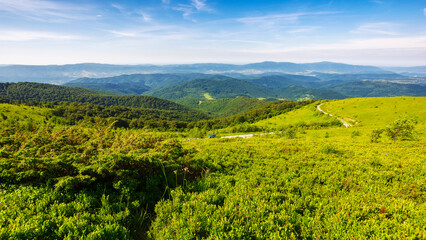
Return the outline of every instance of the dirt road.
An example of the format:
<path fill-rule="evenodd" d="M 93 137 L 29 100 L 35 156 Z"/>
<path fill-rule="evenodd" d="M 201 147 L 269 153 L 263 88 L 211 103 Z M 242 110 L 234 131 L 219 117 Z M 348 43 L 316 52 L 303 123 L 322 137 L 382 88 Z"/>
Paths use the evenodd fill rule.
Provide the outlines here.
<path fill-rule="evenodd" d="M 353 127 L 353 126 L 344 120 L 336 116 L 334 116 L 331 114 L 324 111 L 319 107 L 324 104 L 322 103 L 318 105 L 317 108 L 317 109 L 325 114 L 330 115 L 328 116 L 334 117 L 340 121 L 346 128 L 349 127 Z"/>

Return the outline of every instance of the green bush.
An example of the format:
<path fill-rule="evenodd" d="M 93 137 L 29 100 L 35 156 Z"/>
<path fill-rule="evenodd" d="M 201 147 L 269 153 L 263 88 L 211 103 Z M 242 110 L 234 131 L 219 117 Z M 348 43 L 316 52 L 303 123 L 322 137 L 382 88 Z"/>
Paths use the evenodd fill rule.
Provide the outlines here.
<path fill-rule="evenodd" d="M 405 116 L 407 117 L 400 118 L 393 122 L 393 124 L 385 128 L 384 130 L 386 134 L 390 139 L 395 140 L 413 140 L 414 138 L 414 128 L 417 123 L 417 119 L 413 117 L 410 117 L 412 118 Z"/>

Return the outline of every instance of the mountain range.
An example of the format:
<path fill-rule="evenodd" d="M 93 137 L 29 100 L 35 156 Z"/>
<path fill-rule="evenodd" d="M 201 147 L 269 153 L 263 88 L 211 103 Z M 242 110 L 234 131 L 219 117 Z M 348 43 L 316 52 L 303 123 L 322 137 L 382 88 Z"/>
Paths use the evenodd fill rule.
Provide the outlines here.
<path fill-rule="evenodd" d="M 313 72 L 325 73 L 358 74 L 373 73 L 380 74 L 393 72 L 377 67 L 345 64 L 329 62 L 307 63 L 302 64 L 286 62 L 262 62 L 240 65 L 232 64 L 210 63 L 186 64 L 162 65 L 119 65 L 105 64 L 89 63 L 62 65 L 47 65 L 43 66 L 33 65 L 6 65 L 0 66 L 0 82 L 14 82 L 25 81 L 49 83 L 60 84 L 79 78 L 87 77 L 92 78 L 97 78 L 108 77 L 126 74 L 166 73 L 197 73 L 214 74 L 235 73 L 248 75 L 253 74 L 260 74 L 270 72 L 293 74 L 309 74 Z"/>

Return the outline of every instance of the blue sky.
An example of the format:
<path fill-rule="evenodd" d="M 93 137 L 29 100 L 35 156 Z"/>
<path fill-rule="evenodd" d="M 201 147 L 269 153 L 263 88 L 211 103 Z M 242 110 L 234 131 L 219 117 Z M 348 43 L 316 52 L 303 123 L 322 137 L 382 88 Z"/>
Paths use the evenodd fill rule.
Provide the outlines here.
<path fill-rule="evenodd" d="M 403 66 L 426 65 L 426 0 L 360 0 L 356 1 L 332 0 L 327 1 L 231 0 L 130 0 L 123 1 L 79 0 L 0 0 L 0 64 L 62 64 L 88 62 L 123 64 L 142 64 L 146 63 L 159 64 L 204 62 L 245 63 L 267 61 L 308 62 L 331 61 L 355 64 L 387 66 Z"/>

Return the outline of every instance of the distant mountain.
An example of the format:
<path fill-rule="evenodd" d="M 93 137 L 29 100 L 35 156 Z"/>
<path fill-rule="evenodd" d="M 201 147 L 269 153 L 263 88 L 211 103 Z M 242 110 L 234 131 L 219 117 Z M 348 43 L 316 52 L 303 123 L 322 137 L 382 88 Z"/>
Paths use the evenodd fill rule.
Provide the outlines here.
<path fill-rule="evenodd" d="M 402 84 L 386 82 L 376 81 L 357 81 L 355 82 L 344 83 L 333 85 L 327 86 L 321 89 L 331 90 L 345 95 L 351 97 L 380 97 L 403 96 L 426 96 L 426 87 L 421 86 L 413 84 Z"/>
<path fill-rule="evenodd" d="M 188 108 L 173 102 L 155 97 L 147 96 L 125 95 L 103 95 L 96 91 L 80 88 L 60 86 L 38 83 L 0 83 L 0 98 L 12 100 L 37 101 L 62 101 L 88 103 L 106 106 L 123 106 L 139 108 L 146 108 L 168 110 L 188 110 Z"/>
<path fill-rule="evenodd" d="M 394 72 L 399 73 L 411 73 L 426 74 L 426 66 L 417 66 L 413 67 L 383 67 L 383 69 Z"/>
<path fill-rule="evenodd" d="M 103 78 L 82 78 L 71 81 L 63 85 L 68 86 L 81 87 L 99 90 L 114 92 L 122 94 L 141 94 L 149 90 L 177 85 L 181 83 L 197 79 L 219 79 L 225 76 L 196 73 L 184 73 L 180 74 L 137 74 L 125 75 Z"/>
<path fill-rule="evenodd" d="M 315 77 L 299 75 L 272 75 L 270 76 L 264 76 L 256 78 L 246 79 L 248 81 L 258 85 L 273 89 L 282 88 L 289 85 L 296 85 L 300 86 L 311 85 L 317 82 L 320 82 L 321 80 Z"/>
<path fill-rule="evenodd" d="M 304 74 L 313 72 L 336 73 L 390 73 L 378 67 L 370 66 L 364 66 L 327 62 L 311 63 L 301 64 L 285 62 L 262 62 L 242 65 L 213 63 L 193 64 L 157 65 L 117 65 L 89 63 L 80 64 L 60 65 L 33 66 L 29 65 L 10 65 L 0 66 L 0 82 L 16 82 L 20 81 L 33 82 L 39 82 L 61 84 L 79 78 L 87 77 L 92 78 L 101 78 L 127 74 L 166 73 L 194 73 L 217 74 L 231 73 L 250 74 L 261 74 L 267 72 L 275 72 L 291 74 Z"/>
<path fill-rule="evenodd" d="M 339 74 L 319 73 L 311 73 L 313 74 L 318 78 L 323 81 L 339 80 L 342 81 L 350 81 L 371 80 L 388 80 L 392 81 L 397 80 L 406 80 L 411 78 L 409 77 L 394 73 L 385 73 L 381 74 L 373 73 L 365 74 L 367 73 L 361 74 Z"/>

